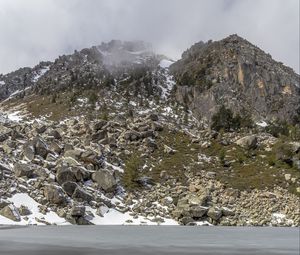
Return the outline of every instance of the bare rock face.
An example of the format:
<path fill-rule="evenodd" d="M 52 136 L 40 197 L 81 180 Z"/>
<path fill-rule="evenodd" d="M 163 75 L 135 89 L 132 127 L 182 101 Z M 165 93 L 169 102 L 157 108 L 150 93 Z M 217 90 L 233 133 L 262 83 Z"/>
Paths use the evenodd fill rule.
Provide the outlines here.
<path fill-rule="evenodd" d="M 178 101 L 188 106 L 190 110 L 197 114 L 198 118 L 204 118 L 210 121 L 214 113 L 217 112 L 221 105 L 224 105 L 236 114 L 250 113 L 253 118 L 259 118 L 263 117 L 269 119 L 274 118 L 291 122 L 299 116 L 300 94 L 299 75 L 295 73 L 292 69 L 285 66 L 281 63 L 274 61 L 271 56 L 237 35 L 232 35 L 220 41 L 202 43 L 204 42 L 197 43 L 188 50 L 184 52 L 181 59 L 171 66 L 171 71 L 175 76 L 178 84 L 176 93 L 176 97 Z"/>

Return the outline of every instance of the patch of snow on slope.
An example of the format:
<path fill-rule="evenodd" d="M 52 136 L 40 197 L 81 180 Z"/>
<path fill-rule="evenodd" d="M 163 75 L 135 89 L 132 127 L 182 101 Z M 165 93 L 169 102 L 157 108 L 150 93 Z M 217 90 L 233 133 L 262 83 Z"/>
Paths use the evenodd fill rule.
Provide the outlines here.
<path fill-rule="evenodd" d="M 17 122 L 21 121 L 23 117 L 20 115 L 20 111 L 14 111 L 16 112 L 9 113 L 7 114 L 7 118 L 12 121 Z"/>
<path fill-rule="evenodd" d="M 38 203 L 27 194 L 25 193 L 17 193 L 12 197 L 8 199 L 11 202 L 18 208 L 23 205 L 27 207 L 27 208 L 33 213 L 27 216 L 21 216 L 21 220 L 20 222 L 16 222 L 2 216 L 0 216 L 0 224 L 7 225 L 46 225 L 38 220 L 47 222 L 51 224 L 64 225 L 71 225 L 65 219 L 60 217 L 55 213 L 50 211 L 44 215 L 44 214 L 40 213 L 39 208 L 40 204 Z"/>
<path fill-rule="evenodd" d="M 161 97 L 164 99 L 168 99 L 167 98 L 170 94 L 170 93 L 172 90 L 175 84 L 174 77 L 168 73 L 168 69 L 166 69 L 166 73 L 164 74 L 165 76 L 165 81 L 164 83 L 160 85 L 160 87 L 162 91 Z"/>
<path fill-rule="evenodd" d="M 102 217 L 96 214 L 96 209 L 87 206 L 85 211 L 89 211 L 92 212 L 95 216 L 91 219 L 89 219 L 93 224 L 98 225 L 158 225 L 158 223 L 150 221 L 151 220 L 140 216 L 137 217 L 137 218 L 130 215 L 129 212 L 123 213 L 118 211 L 114 209 L 109 209 L 105 214 L 104 212 L 104 217 Z M 178 225 L 178 224 L 175 220 L 169 219 L 165 219 L 164 218 L 165 222 L 160 224 L 161 225 Z"/>
<path fill-rule="evenodd" d="M 266 127 L 269 125 L 264 121 L 259 121 L 261 122 L 257 122 L 256 125 L 262 127 Z"/>
<path fill-rule="evenodd" d="M 114 166 L 115 165 L 108 163 L 106 160 L 105 164 L 115 170 L 119 172 L 124 173 L 124 169 L 120 168 L 122 167 Z"/>
<path fill-rule="evenodd" d="M 160 61 L 159 66 L 162 68 L 170 68 L 168 67 L 174 63 L 174 62 L 170 60 L 164 59 Z"/>
<path fill-rule="evenodd" d="M 5 82 L 4 81 L 0 81 L 0 86 L 5 85 Z"/>
<path fill-rule="evenodd" d="M 45 68 L 39 70 L 39 72 L 37 72 L 37 74 L 33 77 L 32 81 L 35 82 L 37 82 L 48 70 L 49 72 L 50 67 L 48 65 L 47 67 L 43 67 Z"/>
<path fill-rule="evenodd" d="M 287 219 L 285 214 L 279 213 L 273 213 L 272 216 L 271 224 L 274 225 L 282 225 L 280 224 L 288 225 L 292 226 L 294 224 L 293 220 L 289 219 Z"/>

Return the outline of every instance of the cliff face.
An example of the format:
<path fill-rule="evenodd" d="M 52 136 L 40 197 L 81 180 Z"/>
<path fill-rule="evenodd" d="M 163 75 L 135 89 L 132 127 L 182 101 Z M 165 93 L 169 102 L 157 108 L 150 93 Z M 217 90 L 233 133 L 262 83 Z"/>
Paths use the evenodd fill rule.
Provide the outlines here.
<path fill-rule="evenodd" d="M 299 116 L 300 94 L 299 75 L 294 72 L 291 68 L 285 66 L 281 63 L 274 61 L 271 56 L 237 35 L 232 35 L 220 41 L 203 43 L 203 41 L 194 45 L 182 55 L 182 59 L 171 66 L 171 70 L 175 77 L 178 84 L 176 94 L 176 99 L 185 104 L 200 118 L 204 118 L 210 121 L 211 117 L 221 105 L 224 105 L 232 110 L 236 114 L 250 113 L 254 119 L 277 119 L 292 122 Z"/>

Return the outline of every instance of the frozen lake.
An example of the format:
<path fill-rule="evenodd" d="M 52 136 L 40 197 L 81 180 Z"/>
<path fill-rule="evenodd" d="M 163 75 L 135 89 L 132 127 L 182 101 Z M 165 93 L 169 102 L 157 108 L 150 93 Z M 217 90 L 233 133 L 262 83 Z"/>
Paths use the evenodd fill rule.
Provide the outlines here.
<path fill-rule="evenodd" d="M 216 255 L 221 254 L 226 254 L 230 255 L 239 254 L 259 254 L 263 255 L 274 254 L 299 255 L 299 228 L 275 228 L 233 227 L 201 227 L 133 226 L 65 226 L 47 227 L 0 227 L 0 255 L 46 255 L 59 254 L 76 255 L 83 254 L 92 255 L 105 254 L 112 255 L 120 254 L 124 255 L 165 254 L 212 254 Z"/>

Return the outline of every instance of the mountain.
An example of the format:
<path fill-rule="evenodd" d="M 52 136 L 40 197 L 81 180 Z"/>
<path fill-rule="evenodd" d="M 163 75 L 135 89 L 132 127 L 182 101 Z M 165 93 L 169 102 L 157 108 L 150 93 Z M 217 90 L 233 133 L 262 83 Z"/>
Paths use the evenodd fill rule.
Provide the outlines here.
<path fill-rule="evenodd" d="M 182 58 L 175 62 L 165 56 L 155 53 L 150 45 L 141 41 L 126 42 L 115 40 L 58 57 L 54 62 L 42 62 L 32 68 L 23 68 L 0 77 L 0 224 L 148 224 L 221 225 L 270 225 L 299 226 L 300 220 L 297 205 L 300 193 L 300 178 L 299 77 L 293 70 L 273 60 L 268 54 L 235 34 L 220 41 L 199 42 L 183 53 Z"/>
<path fill-rule="evenodd" d="M 201 42 L 197 43 L 182 54 L 182 58 L 171 66 L 171 70 L 175 77 L 178 85 L 177 90 L 176 97 L 181 103 L 185 104 L 200 118 L 205 118 L 209 120 L 223 104 L 230 109 L 236 114 L 243 114 L 247 113 L 257 120 L 263 119 L 272 120 L 277 119 L 290 122 L 299 121 L 300 105 L 300 87 L 299 82 L 300 76 L 294 72 L 291 68 L 285 66 L 281 63 L 274 61 L 271 56 L 252 44 L 246 40 L 236 35 L 232 35 L 222 40 L 214 42 L 210 41 L 206 43 Z"/>

